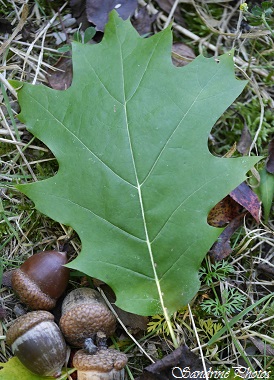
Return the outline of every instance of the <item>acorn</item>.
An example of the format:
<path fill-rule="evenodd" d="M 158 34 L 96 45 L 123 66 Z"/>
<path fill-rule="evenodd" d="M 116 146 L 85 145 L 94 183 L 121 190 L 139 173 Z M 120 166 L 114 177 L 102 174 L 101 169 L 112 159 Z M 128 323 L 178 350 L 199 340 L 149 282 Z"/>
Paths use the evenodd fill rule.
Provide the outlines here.
<path fill-rule="evenodd" d="M 67 257 L 66 252 L 50 251 L 43 251 L 28 258 L 21 266 L 21 267 L 13 271 L 12 278 L 12 287 L 15 292 L 23 303 L 25 303 L 31 310 L 50 310 L 54 308 L 57 300 L 66 289 L 69 279 L 69 268 L 63 267 L 67 262 Z"/>
<path fill-rule="evenodd" d="M 32 311 L 16 319 L 7 332 L 6 337 L 7 344 L 11 347 L 13 354 L 18 357 L 22 364 L 32 372 L 42 376 L 50 376 L 59 377 L 61 373 L 61 370 L 66 360 L 67 349 L 65 340 L 59 328 L 54 322 L 54 316 L 47 311 Z"/>
<path fill-rule="evenodd" d="M 93 340 L 99 336 L 100 342 L 114 334 L 116 327 L 116 318 L 107 306 L 104 300 L 98 291 L 90 288 L 79 288 L 70 292 L 65 298 L 62 305 L 62 314 L 59 325 L 68 343 L 75 347 L 83 348 L 89 340 L 89 346 L 92 347 Z"/>
<path fill-rule="evenodd" d="M 88 354 L 85 350 L 81 350 L 77 351 L 73 359 L 73 365 L 77 370 L 77 376 L 78 380 L 124 380 L 124 368 L 127 363 L 127 357 L 125 354 L 113 349 L 99 349 L 96 353 L 92 355 Z"/>

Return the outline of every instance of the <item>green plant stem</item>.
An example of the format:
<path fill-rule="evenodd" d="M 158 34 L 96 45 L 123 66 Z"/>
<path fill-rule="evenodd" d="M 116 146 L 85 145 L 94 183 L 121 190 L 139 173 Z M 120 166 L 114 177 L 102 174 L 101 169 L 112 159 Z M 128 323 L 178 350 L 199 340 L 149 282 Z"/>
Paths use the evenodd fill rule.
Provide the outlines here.
<path fill-rule="evenodd" d="M 261 17 L 264 25 L 265 25 L 265 26 L 270 32 L 272 37 L 274 37 L 274 32 L 266 20 L 265 15 L 265 13 L 262 13 Z"/>
<path fill-rule="evenodd" d="M 247 364 L 250 369 L 252 369 L 253 372 L 254 370 L 254 369 L 250 361 L 242 349 L 229 325 L 225 312 L 222 310 L 220 310 L 222 315 L 222 317 L 225 323 L 225 325 L 232 339 L 233 343 Z M 211 285 L 213 292 L 216 298 L 219 299 L 219 298 L 216 291 L 214 286 L 212 285 Z"/>
<path fill-rule="evenodd" d="M 226 313 L 222 313 L 222 316 L 224 320 L 225 324 L 232 339 L 233 343 L 247 364 L 249 368 L 253 371 L 255 371 L 255 370 L 252 365 L 252 364 L 248 358 L 245 354 L 245 353 L 242 349 L 240 345 L 235 337 L 234 333 L 233 332 L 230 328 L 228 324 L 229 323 L 225 314 Z"/>

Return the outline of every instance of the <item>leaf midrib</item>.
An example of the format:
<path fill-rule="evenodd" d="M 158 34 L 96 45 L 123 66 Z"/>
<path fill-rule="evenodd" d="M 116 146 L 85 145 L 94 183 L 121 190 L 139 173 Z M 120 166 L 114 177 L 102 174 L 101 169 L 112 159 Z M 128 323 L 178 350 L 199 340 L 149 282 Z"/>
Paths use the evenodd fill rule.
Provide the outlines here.
<path fill-rule="evenodd" d="M 127 104 L 125 86 L 124 65 L 124 61 L 121 42 L 117 33 L 116 32 L 116 36 L 119 42 L 120 49 L 121 71 L 122 76 L 121 78 L 123 87 L 124 105 L 125 122 L 128 138 L 132 160 L 133 167 L 136 181 L 137 189 L 141 211 L 142 218 L 144 230 L 146 238 L 146 242 L 150 259 L 157 290 L 159 297 L 160 302 L 164 315 L 167 311 L 167 307 L 166 309 L 163 298 L 163 294 L 161 288 L 160 283 L 156 269 L 156 265 L 153 254 L 150 240 L 146 221 L 144 205 L 143 200 L 142 193 L 137 170 L 135 162 L 130 133 L 129 128 L 128 117 Z M 146 71 L 152 58 L 156 48 L 160 40 L 158 40 L 157 44 L 155 44 L 154 48 L 151 54 L 144 71 L 142 76 L 130 99 L 133 97 L 140 85 L 144 77 Z"/>

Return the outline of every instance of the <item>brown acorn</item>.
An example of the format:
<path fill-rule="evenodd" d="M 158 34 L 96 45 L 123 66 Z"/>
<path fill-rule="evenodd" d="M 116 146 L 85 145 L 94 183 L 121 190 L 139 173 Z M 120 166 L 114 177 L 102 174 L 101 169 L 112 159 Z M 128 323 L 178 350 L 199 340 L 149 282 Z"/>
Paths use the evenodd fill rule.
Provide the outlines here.
<path fill-rule="evenodd" d="M 87 288 L 79 288 L 70 292 L 65 298 L 62 305 L 62 315 L 60 321 L 60 328 L 68 342 L 73 346 L 82 348 L 86 345 L 92 346 L 91 351 L 93 351 L 94 345 L 92 347 L 93 339 L 100 339 L 100 341 L 104 343 L 104 339 L 114 334 L 116 326 L 116 319 L 112 312 L 109 309 L 99 292 L 93 289 Z"/>
<path fill-rule="evenodd" d="M 60 377 L 62 367 L 66 361 L 67 347 L 63 336 L 59 328 L 54 322 L 54 318 L 52 314 L 47 311 L 32 311 L 16 319 L 7 332 L 6 339 L 8 344 L 11 348 L 14 355 L 18 357 L 22 364 L 32 372 L 44 376 Z"/>
<path fill-rule="evenodd" d="M 12 285 L 13 289 L 23 303 L 25 303 L 30 309 L 37 310 L 50 310 L 54 308 L 57 300 L 62 294 L 66 288 L 69 280 L 69 268 L 63 267 L 67 262 L 66 252 L 50 251 L 44 251 L 34 255 L 29 258 L 17 269 L 12 273 Z"/>

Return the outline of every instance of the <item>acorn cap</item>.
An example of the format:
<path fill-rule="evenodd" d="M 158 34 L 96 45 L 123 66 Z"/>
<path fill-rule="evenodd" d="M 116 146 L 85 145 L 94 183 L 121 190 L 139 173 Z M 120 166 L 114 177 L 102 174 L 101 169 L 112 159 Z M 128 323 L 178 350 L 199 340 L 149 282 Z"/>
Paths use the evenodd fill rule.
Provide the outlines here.
<path fill-rule="evenodd" d="M 113 370 L 119 371 L 123 369 L 127 363 L 127 357 L 125 354 L 113 349 L 101 349 L 103 350 L 98 350 L 95 354 L 91 355 L 82 350 L 77 351 L 73 359 L 73 366 L 79 371 L 96 371 L 105 373 L 109 372 Z"/>
<path fill-rule="evenodd" d="M 83 347 L 86 338 L 93 338 L 99 332 L 104 334 L 108 337 L 114 334 L 116 327 L 116 319 L 112 312 L 108 308 L 98 291 L 88 288 L 80 288 L 74 290 L 65 297 L 62 308 L 62 316 L 60 320 L 60 327 L 67 341 L 72 345 L 76 347 Z"/>
<path fill-rule="evenodd" d="M 33 311 L 18 317 L 8 330 L 6 336 L 6 342 L 10 347 L 14 342 L 15 340 L 26 332 L 34 326 L 44 321 L 52 321 L 54 320 L 54 316 L 49 312 L 45 311 Z"/>
<path fill-rule="evenodd" d="M 20 268 L 13 271 L 12 278 L 12 285 L 13 289 L 16 293 L 22 302 L 32 309 L 50 310 L 54 308 L 56 303 L 56 300 L 50 297 L 46 294 L 42 292 L 40 288 L 36 285 L 34 281 L 31 280 L 27 274 L 23 272 Z"/>

